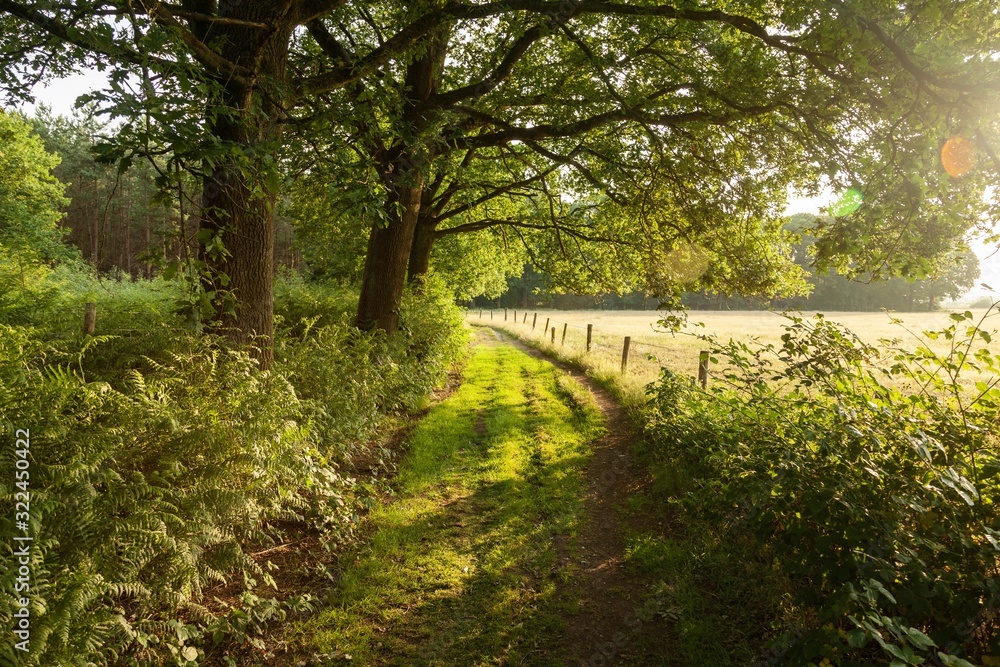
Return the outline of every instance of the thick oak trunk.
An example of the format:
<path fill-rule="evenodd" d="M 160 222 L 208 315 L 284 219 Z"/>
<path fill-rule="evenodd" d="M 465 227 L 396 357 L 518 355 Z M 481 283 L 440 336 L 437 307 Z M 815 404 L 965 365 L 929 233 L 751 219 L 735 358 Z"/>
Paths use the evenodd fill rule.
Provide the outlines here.
<path fill-rule="evenodd" d="M 240 345 L 251 345 L 262 366 L 267 367 L 273 360 L 273 315 L 274 209 L 277 193 L 271 184 L 280 179 L 268 178 L 267 169 L 274 167 L 281 130 L 280 102 L 285 74 L 290 28 L 277 28 L 264 42 L 256 29 L 237 26 L 214 26 L 211 34 L 222 44 L 221 55 L 229 60 L 255 69 L 258 74 L 246 84 L 230 81 L 224 83 L 223 100 L 213 101 L 232 113 L 215 116 L 211 124 L 213 135 L 224 144 L 237 148 L 241 156 L 220 160 L 204 180 L 200 254 L 209 270 L 204 286 L 216 296 L 213 329 Z M 261 0 L 252 0 L 218 7 L 220 15 L 250 22 L 273 22 L 280 13 L 280 6 Z"/>
<path fill-rule="evenodd" d="M 363 330 L 381 329 L 391 333 L 398 329 L 400 308 L 406 280 L 408 262 L 419 212 L 421 187 L 417 185 L 402 189 L 398 202 L 391 200 L 387 205 L 390 210 L 390 223 L 384 227 L 375 227 L 371 231 L 364 269 L 356 323 L 357 327 Z M 394 214 L 399 208 L 401 215 Z"/>
<path fill-rule="evenodd" d="M 415 229 L 409 259 L 407 277 L 408 281 L 412 283 L 429 272 L 431 255 L 435 238 L 436 231 L 433 222 L 421 219 Z"/>
<path fill-rule="evenodd" d="M 225 250 L 222 254 L 210 245 L 205 255 L 209 271 L 207 286 L 212 291 L 228 293 L 228 298 L 219 297 L 213 328 L 235 342 L 253 345 L 263 365 L 268 365 L 273 358 L 272 344 L 273 330 L 273 301 L 274 193 L 253 194 L 253 181 L 231 164 L 223 164 L 205 182 L 203 197 L 205 207 L 201 227 L 220 237 Z"/>

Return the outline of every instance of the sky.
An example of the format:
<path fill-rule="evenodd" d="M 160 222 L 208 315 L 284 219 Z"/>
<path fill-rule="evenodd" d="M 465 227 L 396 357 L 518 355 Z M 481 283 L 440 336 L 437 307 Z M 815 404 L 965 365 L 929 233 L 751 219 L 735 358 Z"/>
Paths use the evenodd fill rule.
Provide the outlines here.
<path fill-rule="evenodd" d="M 105 75 L 94 70 L 88 70 L 80 73 L 52 81 L 45 86 L 38 86 L 34 91 L 37 103 L 42 103 L 51 107 L 56 115 L 72 115 L 75 101 L 79 96 L 104 86 L 107 81 Z M 992 286 L 1000 292 L 1000 254 L 996 246 L 990 246 L 973 239 L 971 246 L 980 259 L 981 271 L 979 282 Z M 813 198 L 792 198 L 786 211 L 788 215 L 796 213 L 819 213 L 821 208 L 831 203 L 833 194 L 828 192 Z M 978 285 L 965 298 L 974 298 L 990 293 Z M 20 107 L 29 114 L 33 114 L 36 105 L 27 104 Z"/>

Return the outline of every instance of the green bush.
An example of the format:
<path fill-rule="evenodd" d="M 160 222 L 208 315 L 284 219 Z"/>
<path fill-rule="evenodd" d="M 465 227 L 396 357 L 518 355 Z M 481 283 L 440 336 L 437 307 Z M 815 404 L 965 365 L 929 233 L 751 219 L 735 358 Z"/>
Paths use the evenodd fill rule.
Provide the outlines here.
<path fill-rule="evenodd" d="M 298 335 L 279 336 L 276 353 L 279 363 L 301 398 L 310 401 L 314 407 L 316 428 L 325 454 L 341 465 L 347 465 L 372 438 L 386 415 L 413 411 L 421 407 L 430 391 L 444 381 L 447 371 L 458 361 L 467 341 L 460 310 L 455 306 L 442 282 L 433 279 L 420 289 L 407 291 L 401 315 L 402 329 L 389 337 L 380 331 L 361 332 L 351 326 L 349 313 L 343 313 L 339 322 L 316 327 L 316 317 L 295 323 L 287 322 L 289 332 L 302 332 Z"/>
<path fill-rule="evenodd" d="M 275 296 L 275 318 L 277 328 L 292 336 L 301 336 L 308 327 L 323 326 L 341 323 L 352 314 L 357 304 L 357 294 L 351 290 L 335 284 L 308 282 L 299 274 L 290 272 L 283 272 L 276 277 L 274 288 Z"/>
<path fill-rule="evenodd" d="M 179 288 L 162 281 L 96 281 L 57 270 L 46 277 L 51 299 L 12 324 L 0 324 L 0 470 L 15 470 L 15 431 L 31 430 L 31 529 L 34 534 L 31 653 L 25 664 L 57 665 L 192 664 L 229 642 L 262 632 L 267 621 L 309 604 L 256 597 L 256 588 L 273 582 L 271 572 L 251 554 L 313 529 L 332 547 L 350 538 L 365 495 L 349 470 L 352 453 L 373 438 L 388 414 L 416 409 L 459 356 L 463 340 L 460 315 L 435 284 L 407 297 L 404 331 L 394 335 L 359 332 L 347 325 L 344 291 L 286 279 L 276 308 L 286 316 L 277 336 L 278 361 L 271 371 L 262 371 L 248 354 L 212 337 L 194 335 L 174 311 Z M 15 486 L 12 475 L 0 479 L 0 539 L 7 548 L 0 578 L 0 620 L 11 621 L 16 568 L 8 567 L 14 535 Z M 204 592 L 223 582 L 238 582 L 244 603 L 220 615 L 203 607 Z M 98 300 L 98 335 L 84 338 L 78 327 L 85 300 Z M 6 641 L 0 647 L 0 663 L 26 659 Z"/>
<path fill-rule="evenodd" d="M 781 664 L 801 666 L 828 660 L 843 667 L 866 665 L 969 665 L 966 661 L 998 655 L 997 608 L 1000 603 L 997 567 L 1000 545 L 1000 516 L 996 508 L 1000 455 L 995 432 L 1000 396 L 996 385 L 1000 359 L 989 351 L 990 335 L 966 313 L 954 315 L 951 327 L 924 336 L 950 344 L 942 355 L 923 345 L 911 352 L 893 346 L 884 351 L 865 344 L 844 329 L 818 317 L 814 324 L 793 316 L 779 347 L 712 341 L 714 359 L 722 362 L 722 379 L 708 393 L 667 372 L 650 389 L 649 429 L 658 455 L 695 472 L 685 494 L 685 507 L 734 537 L 751 535 L 795 590 L 775 633 L 772 649 Z M 973 382 L 963 376 L 979 371 L 992 380 Z"/>
<path fill-rule="evenodd" d="M 69 664 L 69 655 L 83 665 L 97 647 L 110 658 L 160 618 L 196 603 L 202 590 L 233 576 L 266 581 L 268 576 L 247 553 L 282 538 L 277 521 L 301 521 L 312 515 L 336 516 L 350 487 L 331 469 L 317 465 L 322 458 L 311 441 L 309 413 L 280 374 L 260 372 L 248 354 L 222 349 L 200 349 L 122 379 L 120 387 L 87 378 L 79 363 L 57 348 L 43 348 L 15 330 L 4 328 L 0 348 L 4 414 L 3 439 L 11 443 L 0 452 L 0 468 L 14 471 L 13 428 L 31 429 L 31 509 L 35 534 L 32 656 L 43 664 Z M 9 545 L 15 531 L 10 512 L 0 517 L 0 533 Z M 12 479 L 0 480 L 0 498 L 13 505 Z M 4 591 L 13 591 L 13 569 L 5 569 Z M 4 596 L 0 614 L 9 618 L 11 598 Z"/>

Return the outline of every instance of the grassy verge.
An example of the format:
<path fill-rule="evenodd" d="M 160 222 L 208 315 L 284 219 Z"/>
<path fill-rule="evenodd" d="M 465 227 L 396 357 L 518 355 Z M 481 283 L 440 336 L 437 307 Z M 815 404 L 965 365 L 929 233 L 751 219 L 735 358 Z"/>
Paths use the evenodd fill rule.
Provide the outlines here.
<path fill-rule="evenodd" d="M 371 536 L 355 553 L 345 556 L 339 585 L 325 608 L 295 629 L 300 654 L 349 659 L 352 664 L 559 664 L 561 619 L 573 605 L 572 586 L 559 585 L 575 577 L 570 557 L 579 523 L 582 467 L 588 458 L 587 443 L 601 432 L 600 414 L 581 390 L 553 367 L 507 346 L 478 345 L 465 369 L 465 382 L 450 398 L 435 407 L 415 431 L 399 474 L 397 499 L 374 510 L 367 521 Z"/>
<path fill-rule="evenodd" d="M 620 371 L 620 358 L 613 363 L 607 355 L 591 354 L 571 346 L 563 346 L 557 334 L 555 345 L 551 343 L 549 337 L 522 325 L 514 325 L 500 322 L 489 325 L 534 348 L 544 352 L 547 356 L 572 365 L 582 370 L 601 387 L 609 392 L 624 406 L 638 418 L 638 412 L 646 402 L 645 387 L 652 378 L 646 374 L 640 375 L 628 373 L 623 375 Z M 485 326 L 477 322 L 470 322 L 474 327 Z"/>

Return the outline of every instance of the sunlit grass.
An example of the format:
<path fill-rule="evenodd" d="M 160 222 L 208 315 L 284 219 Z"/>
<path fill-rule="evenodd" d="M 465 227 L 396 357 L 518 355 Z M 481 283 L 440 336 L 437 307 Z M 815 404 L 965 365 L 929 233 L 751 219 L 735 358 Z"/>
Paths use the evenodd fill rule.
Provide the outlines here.
<path fill-rule="evenodd" d="M 374 510 L 367 520 L 371 538 L 347 558 L 339 584 L 324 609 L 297 629 L 297 643 L 302 652 L 351 656 L 352 664 L 557 664 L 563 616 L 573 605 L 563 584 L 574 576 L 570 560 L 557 558 L 553 537 L 562 534 L 570 544 L 580 521 L 582 468 L 589 455 L 588 443 L 602 431 L 601 418 L 595 406 L 555 368 L 508 346 L 478 346 L 465 369 L 465 380 L 455 394 L 431 410 L 413 434 L 398 478 L 398 498 Z"/>

